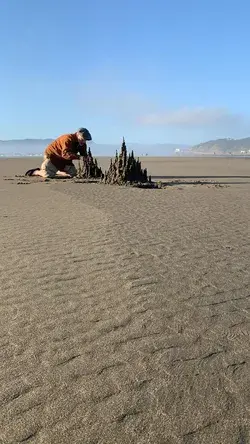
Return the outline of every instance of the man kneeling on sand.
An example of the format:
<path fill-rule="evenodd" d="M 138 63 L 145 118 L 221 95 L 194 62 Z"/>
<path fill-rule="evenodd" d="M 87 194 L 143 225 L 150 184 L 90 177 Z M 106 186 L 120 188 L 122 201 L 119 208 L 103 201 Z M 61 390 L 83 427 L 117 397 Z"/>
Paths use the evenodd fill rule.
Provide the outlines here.
<path fill-rule="evenodd" d="M 25 176 L 40 176 L 44 178 L 53 178 L 57 175 L 70 178 L 76 176 L 77 172 L 72 160 L 80 159 L 80 156 L 87 157 L 87 148 L 86 141 L 92 140 L 91 134 L 89 132 L 86 128 L 80 128 L 76 133 L 63 135 L 54 140 L 45 150 L 44 155 L 44 160 L 40 168 L 31 169 L 26 172 Z"/>

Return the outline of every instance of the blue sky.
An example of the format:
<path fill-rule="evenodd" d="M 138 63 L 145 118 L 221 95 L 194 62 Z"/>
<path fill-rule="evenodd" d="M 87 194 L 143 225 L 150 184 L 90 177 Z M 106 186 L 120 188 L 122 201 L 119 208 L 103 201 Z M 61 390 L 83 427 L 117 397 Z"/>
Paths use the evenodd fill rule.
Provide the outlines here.
<path fill-rule="evenodd" d="M 249 28 L 250 2 L 245 0 L 51 0 L 1 0 L 0 5 L 0 48 L 1 58 L 0 81 L 0 139 L 56 137 L 63 133 L 74 131 L 79 125 L 88 127 L 97 143 L 118 143 L 124 135 L 128 142 L 156 143 L 168 142 L 193 144 L 219 137 L 250 137 L 249 61 Z"/>

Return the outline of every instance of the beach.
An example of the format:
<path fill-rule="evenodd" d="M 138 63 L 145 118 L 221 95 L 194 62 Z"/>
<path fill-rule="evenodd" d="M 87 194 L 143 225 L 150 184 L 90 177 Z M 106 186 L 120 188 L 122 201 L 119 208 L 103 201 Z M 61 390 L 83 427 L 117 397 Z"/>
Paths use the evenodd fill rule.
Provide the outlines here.
<path fill-rule="evenodd" d="M 27 169 L 41 165 L 41 159 L 0 159 L 0 241 L 1 247 L 0 270 L 0 381 L 0 443 L 76 444 L 248 444 L 250 437 L 250 200 L 250 159 L 218 158 L 145 158 L 141 159 L 153 179 L 170 185 L 159 189 L 141 189 L 92 183 L 75 183 L 70 180 L 25 180 L 21 177 Z M 104 168 L 108 168 L 109 158 L 98 158 L 99 164 Z"/>

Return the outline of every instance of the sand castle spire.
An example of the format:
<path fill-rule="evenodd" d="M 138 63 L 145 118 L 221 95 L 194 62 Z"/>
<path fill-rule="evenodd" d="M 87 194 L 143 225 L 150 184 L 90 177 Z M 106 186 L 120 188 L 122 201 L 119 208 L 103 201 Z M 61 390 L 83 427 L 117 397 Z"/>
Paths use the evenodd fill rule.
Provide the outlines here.
<path fill-rule="evenodd" d="M 119 155 L 116 150 L 115 159 L 113 163 L 111 159 L 110 165 L 108 170 L 105 174 L 104 179 L 105 183 L 114 184 L 124 184 L 129 182 L 132 183 L 143 183 L 148 182 L 147 171 L 146 169 L 142 169 L 140 159 L 135 160 L 133 149 L 130 154 L 128 154 L 125 139 L 123 136 L 122 144 Z"/>

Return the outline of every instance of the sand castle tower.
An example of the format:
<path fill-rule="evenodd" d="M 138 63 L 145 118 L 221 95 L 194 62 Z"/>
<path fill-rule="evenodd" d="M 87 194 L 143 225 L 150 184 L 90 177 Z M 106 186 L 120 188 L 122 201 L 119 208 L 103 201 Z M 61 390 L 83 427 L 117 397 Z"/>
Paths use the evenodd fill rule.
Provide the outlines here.
<path fill-rule="evenodd" d="M 140 159 L 135 159 L 133 151 L 129 154 L 127 153 L 127 149 L 124 137 L 121 148 L 120 153 L 116 152 L 115 159 L 110 161 L 110 165 L 108 171 L 105 171 L 104 178 L 104 182 L 108 184 L 116 184 L 120 185 L 128 183 L 143 183 L 150 182 L 152 178 L 148 178 L 147 173 L 147 169 L 142 169 Z"/>
<path fill-rule="evenodd" d="M 77 173 L 78 178 L 85 179 L 103 179 L 104 176 L 102 170 L 98 165 L 97 159 L 96 158 L 94 159 L 91 151 L 89 147 L 88 152 L 88 157 L 86 158 L 82 158 L 79 160 L 78 167 L 78 175 Z"/>

